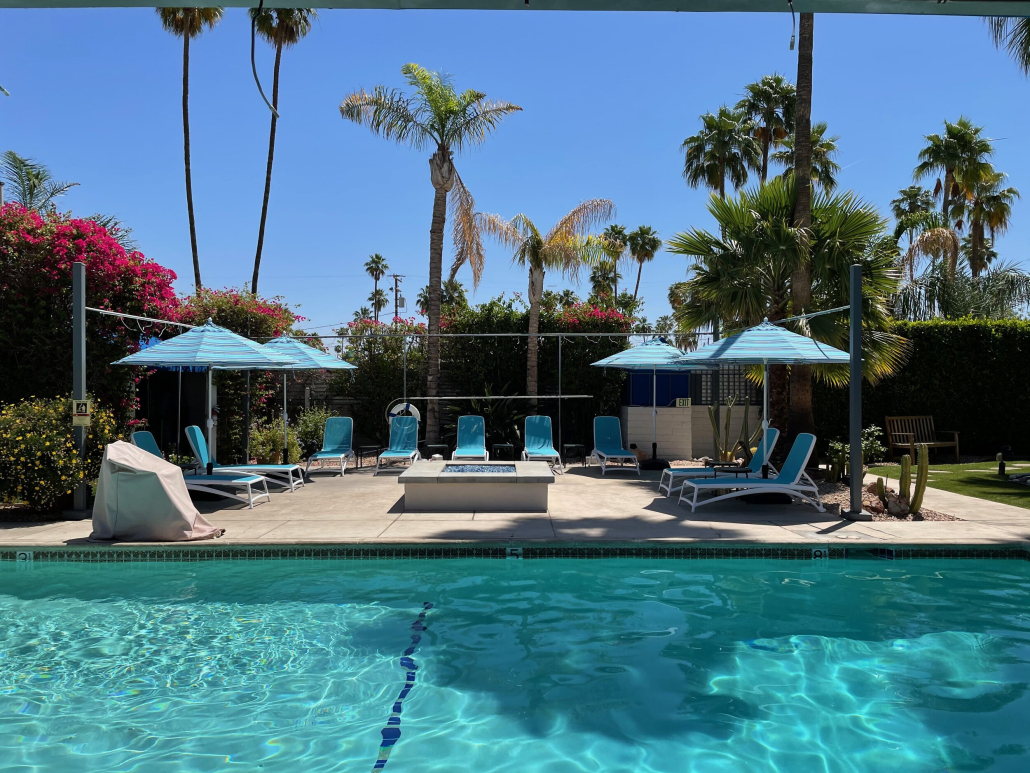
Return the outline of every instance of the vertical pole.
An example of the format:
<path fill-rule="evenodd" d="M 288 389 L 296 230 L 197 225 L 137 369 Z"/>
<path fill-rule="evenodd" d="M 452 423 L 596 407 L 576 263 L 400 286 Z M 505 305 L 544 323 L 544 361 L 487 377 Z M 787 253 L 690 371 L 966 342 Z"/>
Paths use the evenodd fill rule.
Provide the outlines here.
<path fill-rule="evenodd" d="M 85 326 L 86 284 L 85 263 L 76 261 L 72 267 L 73 301 L 72 319 L 73 335 L 73 373 L 72 396 L 74 400 L 86 400 L 86 349 Z M 84 513 L 87 509 L 90 490 L 88 482 L 84 482 L 75 488 L 73 495 L 73 510 Z M 84 456 L 87 427 L 73 427 L 75 445 L 80 459 Z"/>
<path fill-rule="evenodd" d="M 763 412 L 762 416 L 763 438 L 763 446 L 766 450 L 766 457 L 763 461 L 762 468 L 762 477 L 767 479 L 769 474 L 768 453 L 768 444 L 767 439 L 769 423 L 769 363 L 764 363 L 763 390 Z"/>
<path fill-rule="evenodd" d="M 657 454 L 656 432 L 657 416 L 656 389 L 656 366 L 653 366 L 653 426 L 652 449 L 652 459 L 657 459 Z"/>
<path fill-rule="evenodd" d="M 850 476 L 850 512 L 856 514 L 862 512 L 862 493 L 863 473 L 861 439 L 861 426 L 862 352 L 861 348 L 862 336 L 862 270 L 860 265 L 852 265 L 850 277 L 850 365 L 849 384 L 850 404 L 849 408 L 850 448 L 849 466 Z"/>
<path fill-rule="evenodd" d="M 206 374 L 206 420 L 208 455 L 208 463 L 206 473 L 210 475 L 213 471 L 214 433 L 214 423 L 212 414 L 213 410 L 213 399 L 212 369 L 208 366 Z"/>
<path fill-rule="evenodd" d="M 716 366 L 711 375 L 711 380 L 712 402 L 714 409 L 715 423 L 716 427 L 720 426 L 720 366 L 716 362 Z M 720 340 L 720 330 L 719 322 L 715 321 L 712 327 L 712 339 L 713 343 Z"/>
<path fill-rule="evenodd" d="M 288 417 L 287 396 L 287 377 L 288 371 L 284 370 L 283 383 L 283 413 L 284 435 L 283 464 L 289 464 L 288 449 L 288 436 L 287 421 Z"/>
<path fill-rule="evenodd" d="M 177 426 L 175 449 L 176 447 L 176 456 L 178 457 L 180 453 L 180 438 L 182 434 L 181 419 L 181 403 L 182 381 L 182 369 L 181 365 L 178 369 L 178 385 L 177 408 Z"/>
<path fill-rule="evenodd" d="M 562 342 L 563 338 L 560 334 L 558 337 L 558 445 L 558 450 L 562 449 L 562 358 Z"/>
<path fill-rule="evenodd" d="M 402 339 L 403 382 L 403 398 L 406 403 L 407 401 L 407 336 L 405 335 Z"/>
<path fill-rule="evenodd" d="M 399 304 L 398 300 L 399 296 L 399 286 L 398 281 L 399 279 L 397 275 L 393 275 L 394 285 L 394 302 L 395 300 L 394 309 L 394 320 L 399 316 Z"/>

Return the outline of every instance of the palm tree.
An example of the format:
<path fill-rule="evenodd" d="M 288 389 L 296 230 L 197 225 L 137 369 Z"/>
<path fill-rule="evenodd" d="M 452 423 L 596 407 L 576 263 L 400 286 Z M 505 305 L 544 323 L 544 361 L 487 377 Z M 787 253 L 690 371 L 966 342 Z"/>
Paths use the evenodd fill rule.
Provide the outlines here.
<path fill-rule="evenodd" d="M 916 321 L 970 317 L 985 319 L 1009 319 L 1024 315 L 1030 308 L 1030 275 L 1013 266 L 1002 263 L 990 266 L 975 278 L 962 267 L 953 275 L 948 274 L 944 265 L 938 262 L 930 264 L 922 274 L 906 284 L 894 295 L 892 303 L 895 316 L 900 319 Z"/>
<path fill-rule="evenodd" d="M 848 267 L 855 262 L 863 265 L 863 374 L 873 380 L 895 373 L 902 363 L 907 348 L 904 340 L 889 332 L 890 310 L 888 301 L 900 286 L 893 241 L 886 236 L 885 222 L 873 208 L 850 193 L 818 194 L 813 202 L 811 228 L 802 231 L 794 222 L 796 191 L 794 179 L 777 178 L 728 200 L 710 199 L 709 209 L 719 226 L 718 234 L 697 228 L 676 235 L 666 243 L 668 251 L 694 259 L 687 269 L 691 278 L 670 288 L 670 300 L 680 333 L 709 330 L 714 321 L 736 330 L 759 323 L 764 317 L 774 322 L 798 311 L 793 305 L 793 283 L 798 265 L 807 260 L 811 266 L 811 309 L 835 308 L 849 303 Z M 808 319 L 811 337 L 839 348 L 847 348 L 848 332 L 847 316 L 827 315 Z M 772 420 L 781 428 L 787 423 L 786 374 L 776 367 L 771 374 Z M 815 374 L 837 385 L 846 382 L 847 368 L 818 369 Z"/>
<path fill-rule="evenodd" d="M 390 268 L 382 254 L 374 253 L 364 265 L 365 272 L 374 279 L 374 291 L 373 295 L 378 295 L 380 291 L 378 285 L 379 282 Z M 376 308 L 376 321 L 379 321 L 379 311 L 386 306 Z"/>
<path fill-rule="evenodd" d="M 0 157 L 0 175 L 13 191 L 12 199 L 26 208 L 41 211 L 55 210 L 54 200 L 80 183 L 74 182 L 64 182 L 55 180 L 46 166 L 26 157 L 22 157 L 12 150 L 7 150 Z"/>
<path fill-rule="evenodd" d="M 618 299 L 618 281 L 622 276 L 619 270 L 619 266 L 625 255 L 628 245 L 628 235 L 624 226 L 613 224 L 606 227 L 600 238 L 601 251 L 609 265 L 608 274 L 613 284 L 613 300 Z"/>
<path fill-rule="evenodd" d="M 702 128 L 699 133 L 685 139 L 680 148 L 686 152 L 683 175 L 689 185 L 695 188 L 704 186 L 718 194 L 720 198 L 725 198 L 725 186 L 727 175 L 734 189 L 738 189 L 747 182 L 748 170 L 758 167 L 761 151 L 754 137 L 754 123 L 741 111 L 722 106 L 716 114 L 708 113 L 700 117 Z"/>
<path fill-rule="evenodd" d="M 497 215 L 477 213 L 476 222 L 480 229 L 514 252 L 512 262 L 529 272 L 529 309 L 527 371 L 527 395 L 538 395 L 538 341 L 540 308 L 546 271 L 558 271 L 565 276 L 574 278 L 582 264 L 596 263 L 598 252 L 605 249 L 598 241 L 587 236 L 590 229 L 614 216 L 615 205 L 608 199 L 593 199 L 581 203 L 563 217 L 544 235 L 525 214 L 519 214 L 510 220 L 506 220 Z"/>
<path fill-rule="evenodd" d="M 384 290 L 377 288 L 370 295 L 367 300 L 371 305 L 374 312 L 374 318 L 377 323 L 379 320 L 379 315 L 382 309 L 387 307 L 389 300 Z"/>
<path fill-rule="evenodd" d="M 754 122 L 754 136 L 761 145 L 762 154 L 761 171 L 761 182 L 767 182 L 770 148 L 777 146 L 793 134 L 796 96 L 796 88 L 783 76 L 775 73 L 764 77 L 759 81 L 745 86 L 745 94 L 735 107 Z"/>
<path fill-rule="evenodd" d="M 899 196 L 890 202 L 891 211 L 896 221 L 896 225 L 894 235 L 896 239 L 900 239 L 901 235 L 907 232 L 909 245 L 914 241 L 916 229 L 921 218 L 928 212 L 932 210 L 934 205 L 932 193 L 924 187 L 917 185 L 913 185 L 899 191 Z"/>
<path fill-rule="evenodd" d="M 307 8 L 264 8 L 249 10 L 257 33 L 275 48 L 272 96 L 272 111 L 266 172 L 259 229 L 251 288 L 251 292 L 257 293 L 272 174 L 278 113 L 278 95 L 281 57 L 284 49 L 292 47 L 310 32 L 313 20 L 317 15 L 316 9 Z"/>
<path fill-rule="evenodd" d="M 354 312 L 353 317 L 355 322 L 361 322 L 372 318 L 373 312 L 368 306 L 363 306 Z"/>
<path fill-rule="evenodd" d="M 642 270 L 644 264 L 651 261 L 663 245 L 657 231 L 649 226 L 642 225 L 627 235 L 627 243 L 630 254 L 638 264 L 638 274 L 633 295 L 634 300 L 637 300 Z"/>
<path fill-rule="evenodd" d="M 926 257 L 930 258 L 932 268 L 940 265 L 944 276 L 955 276 L 960 252 L 960 239 L 957 233 L 939 212 L 933 211 L 910 216 L 906 223 L 914 229 L 918 228 L 919 232 L 911 241 L 905 254 L 900 257 L 902 269 L 907 268 L 910 281 L 914 280 L 916 267 L 920 258 Z"/>
<path fill-rule="evenodd" d="M 946 221 L 950 222 L 953 197 L 959 193 L 958 177 L 970 181 L 979 177 L 991 167 L 987 159 L 994 153 L 991 141 L 981 136 L 983 128 L 975 125 L 964 115 L 955 123 L 945 121 L 945 133 L 926 135 L 927 145 L 918 153 L 919 162 L 914 171 L 914 179 L 918 181 L 934 174 L 943 175 L 937 179 L 933 195 L 942 197 L 941 212 Z"/>
<path fill-rule="evenodd" d="M 817 122 L 811 125 L 810 135 L 811 155 L 810 167 L 813 184 L 818 184 L 826 194 L 832 192 L 837 185 L 836 175 L 841 171 L 841 166 L 834 160 L 839 151 L 837 144 L 839 136 L 826 137 L 827 122 Z M 795 158 L 794 137 L 788 137 L 782 143 L 783 149 L 773 154 L 772 159 L 785 167 L 783 176 L 792 176 Z"/>
<path fill-rule="evenodd" d="M 362 90 L 350 94 L 339 107 L 342 117 L 368 127 L 373 133 L 419 150 L 434 149 L 429 161 L 430 177 L 435 193 L 430 233 L 427 368 L 427 397 L 438 397 L 440 365 L 440 317 L 443 241 L 447 210 L 447 195 L 451 194 L 457 213 L 454 226 L 455 252 L 470 262 L 475 286 L 480 279 L 483 261 L 479 233 L 474 221 L 474 202 L 453 164 L 454 153 L 484 142 L 487 136 L 498 127 L 503 118 L 522 109 L 512 103 L 487 101 L 485 93 L 469 89 L 458 94 L 449 78 L 414 64 L 407 64 L 400 70 L 414 92 L 410 97 L 398 90 L 377 86 L 370 92 Z M 436 442 L 439 436 L 439 407 L 436 400 L 429 400 L 426 421 L 427 442 Z"/>
<path fill-rule="evenodd" d="M 970 184 L 960 178 L 959 187 L 965 195 L 958 198 L 953 208 L 957 228 L 961 228 L 964 221 L 968 220 L 970 238 L 968 257 L 969 267 L 974 278 L 980 275 L 990 262 L 987 249 L 992 245 L 997 234 L 1004 233 L 1010 225 L 1013 202 L 1020 197 L 1019 191 L 1013 187 L 1002 188 L 1006 175 L 992 170 L 984 172 Z M 986 232 L 990 232 L 990 242 L 986 238 Z"/>
<path fill-rule="evenodd" d="M 605 305 L 615 308 L 616 298 L 613 288 L 621 276 L 607 259 L 592 266 L 589 278 L 591 293 L 598 305 Z"/>
<path fill-rule="evenodd" d="M 196 232 L 192 186 L 189 117 L 189 56 L 191 39 L 198 37 L 204 30 L 213 28 L 222 18 L 224 11 L 220 6 L 209 8 L 160 8 L 156 9 L 165 30 L 183 39 L 183 73 L 182 100 L 185 182 L 187 206 L 194 274 L 195 290 L 202 288 Z"/>
<path fill-rule="evenodd" d="M 448 279 L 442 283 L 441 292 L 441 307 L 446 308 L 456 306 L 467 306 L 466 292 L 462 283 L 454 279 Z M 420 290 L 416 298 L 416 303 L 421 313 L 425 314 L 429 307 L 430 289 L 428 285 Z"/>
<path fill-rule="evenodd" d="M 998 17 L 986 17 L 994 43 L 997 47 L 1006 49 L 1024 73 L 1030 74 L 1030 19 L 1026 18 Z"/>

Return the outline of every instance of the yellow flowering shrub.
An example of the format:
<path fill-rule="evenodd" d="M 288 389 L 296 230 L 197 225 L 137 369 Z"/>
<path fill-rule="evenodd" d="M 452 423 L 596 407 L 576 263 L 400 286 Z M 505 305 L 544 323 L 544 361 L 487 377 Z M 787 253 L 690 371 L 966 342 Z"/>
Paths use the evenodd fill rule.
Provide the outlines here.
<path fill-rule="evenodd" d="M 24 503 L 35 509 L 45 511 L 59 508 L 62 499 L 83 481 L 92 482 L 98 475 L 104 447 L 118 438 L 113 411 L 95 405 L 91 425 L 88 429 L 84 456 L 80 457 L 75 446 L 68 398 L 30 398 L 19 402 L 0 405 L 0 501 L 11 503 Z"/>

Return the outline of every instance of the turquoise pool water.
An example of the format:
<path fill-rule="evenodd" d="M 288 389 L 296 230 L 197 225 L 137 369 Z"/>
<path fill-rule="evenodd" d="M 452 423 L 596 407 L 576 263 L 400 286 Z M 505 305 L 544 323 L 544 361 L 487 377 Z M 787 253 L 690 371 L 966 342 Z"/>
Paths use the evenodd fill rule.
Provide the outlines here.
<path fill-rule="evenodd" d="M 856 773 L 1030 770 L 1030 563 L 1015 561 L 835 561 L 822 565 L 784 561 L 611 560 L 262 561 L 188 564 L 38 565 L 30 571 L 0 566 L 0 771 L 270 772 L 371 771 L 381 757 L 384 772 L 483 772 Z M 386 760 L 383 732 L 399 738 Z"/>

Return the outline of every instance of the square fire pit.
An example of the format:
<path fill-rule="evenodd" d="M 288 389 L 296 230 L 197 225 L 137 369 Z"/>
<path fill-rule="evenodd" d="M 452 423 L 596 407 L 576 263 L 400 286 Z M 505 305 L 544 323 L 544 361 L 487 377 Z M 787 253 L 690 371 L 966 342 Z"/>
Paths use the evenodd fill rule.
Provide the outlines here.
<path fill-rule="evenodd" d="M 419 460 L 400 475 L 398 481 L 405 486 L 404 509 L 408 511 L 451 512 L 484 511 L 511 512 L 546 512 L 548 508 L 548 485 L 554 482 L 554 475 L 547 462 L 533 461 L 529 462 L 433 461 Z"/>

